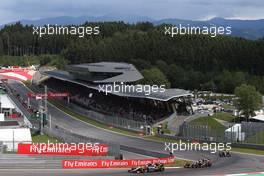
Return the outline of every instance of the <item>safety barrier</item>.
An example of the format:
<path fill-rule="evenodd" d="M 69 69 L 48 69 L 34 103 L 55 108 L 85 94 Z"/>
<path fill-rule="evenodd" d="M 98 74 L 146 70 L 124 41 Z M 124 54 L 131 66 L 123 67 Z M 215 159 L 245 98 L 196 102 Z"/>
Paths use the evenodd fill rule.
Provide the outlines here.
<path fill-rule="evenodd" d="M 63 168 L 73 169 L 74 168 L 78 169 L 85 168 L 112 168 L 129 167 L 140 166 L 144 166 L 148 164 L 162 163 L 165 164 L 171 164 L 174 162 L 174 158 L 170 157 L 168 158 L 154 158 L 142 159 L 134 160 L 136 159 L 130 160 L 63 160 L 62 165 Z"/>

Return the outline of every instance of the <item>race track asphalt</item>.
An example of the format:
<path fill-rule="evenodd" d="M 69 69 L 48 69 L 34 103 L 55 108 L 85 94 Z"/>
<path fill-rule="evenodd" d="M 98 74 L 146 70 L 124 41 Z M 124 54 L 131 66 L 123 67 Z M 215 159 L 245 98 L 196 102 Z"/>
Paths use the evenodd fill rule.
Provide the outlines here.
<path fill-rule="evenodd" d="M 213 165 L 211 168 L 195 169 L 185 169 L 181 168 L 173 169 L 167 169 L 162 175 L 219 175 L 240 173 L 251 172 L 259 172 L 264 171 L 264 156 L 253 155 L 232 153 L 232 158 L 219 158 L 216 154 L 212 154 L 208 152 L 188 151 L 178 151 L 174 153 L 176 157 L 194 160 L 205 157 L 213 160 Z M 73 118 L 51 105 L 48 105 L 49 112 L 52 116 L 53 121 L 52 123 L 63 127 L 72 131 L 72 132 L 91 137 L 113 142 L 120 143 L 121 146 L 129 146 L 134 148 L 145 149 L 162 153 L 167 154 L 168 152 L 164 150 L 165 146 L 164 143 L 153 141 L 144 140 L 140 137 L 125 136 L 120 134 L 111 132 L 103 129 L 98 128 L 86 123 Z M 88 176 L 99 175 L 132 175 L 127 173 L 127 169 L 102 169 L 104 170 L 96 169 L 84 170 L 56 170 L 50 171 L 51 173 L 45 173 L 49 171 L 41 170 L 34 170 L 32 175 L 90 175 Z M 10 86 L 26 98 L 27 94 L 29 91 L 24 85 L 19 82 L 14 81 L 10 81 L 8 86 Z M 31 175 L 30 172 L 32 171 L 22 170 L 19 175 Z M 160 173 L 151 173 L 151 175 L 161 175 Z M 0 175 L 3 173 L 1 170 Z M 12 176 L 11 172 L 9 175 Z"/>

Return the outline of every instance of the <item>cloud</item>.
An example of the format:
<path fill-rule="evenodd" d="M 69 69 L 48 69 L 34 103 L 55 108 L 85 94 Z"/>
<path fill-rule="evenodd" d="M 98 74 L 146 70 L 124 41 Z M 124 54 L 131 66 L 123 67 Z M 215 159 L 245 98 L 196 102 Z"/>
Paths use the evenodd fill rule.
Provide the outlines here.
<path fill-rule="evenodd" d="M 10 0 L 8 1 L 1 2 L 0 11 L 0 23 L 6 23 L 11 21 L 15 21 L 23 19 L 34 19 L 59 16 L 100 16 L 108 14 L 134 14 L 144 16 L 146 16 L 157 19 L 168 18 L 195 19 L 203 19 L 216 16 L 228 18 L 249 18 L 251 19 L 264 18 L 264 0 L 131 0 L 133 1 L 125 0 L 46 0 L 42 1 L 32 0 Z"/>
<path fill-rule="evenodd" d="M 215 5 L 228 6 L 239 7 L 243 6 L 252 7 L 263 7 L 264 5 L 264 1 L 262 0 L 250 0 L 252 1 L 246 0 L 189 0 L 189 4 L 190 3 L 198 5 L 206 5 L 210 6 Z"/>

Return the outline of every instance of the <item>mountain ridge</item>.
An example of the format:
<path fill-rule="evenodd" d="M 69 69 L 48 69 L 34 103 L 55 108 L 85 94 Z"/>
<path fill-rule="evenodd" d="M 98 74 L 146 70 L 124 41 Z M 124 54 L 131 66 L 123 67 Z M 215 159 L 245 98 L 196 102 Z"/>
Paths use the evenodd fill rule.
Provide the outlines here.
<path fill-rule="evenodd" d="M 153 19 L 146 16 L 133 15 L 111 14 L 100 16 L 94 17 L 96 16 L 81 16 L 77 17 L 67 16 L 63 16 L 43 18 L 35 20 L 22 19 L 20 22 L 21 24 L 26 25 L 42 26 L 46 24 L 56 25 L 80 25 L 86 22 L 100 22 L 119 21 L 123 21 L 126 23 L 151 22 L 155 25 L 166 24 L 178 25 L 181 24 L 183 25 L 198 26 L 202 27 L 203 26 L 209 27 L 212 26 L 221 26 L 225 27 L 230 26 L 232 27 L 232 35 L 238 37 L 242 37 L 247 39 L 251 39 L 255 40 L 264 37 L 264 19 L 254 20 L 227 19 L 223 18 L 217 17 L 207 20 L 188 20 L 173 18 L 169 18 L 158 20 Z M 11 22 L 11 23 L 0 25 L 0 28 L 2 28 L 6 25 L 11 25 L 17 22 Z"/>

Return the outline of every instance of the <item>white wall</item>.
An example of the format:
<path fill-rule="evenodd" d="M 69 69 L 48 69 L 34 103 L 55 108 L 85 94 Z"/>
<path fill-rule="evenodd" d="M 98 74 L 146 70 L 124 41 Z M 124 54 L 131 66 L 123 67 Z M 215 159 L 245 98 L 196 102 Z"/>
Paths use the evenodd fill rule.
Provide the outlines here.
<path fill-rule="evenodd" d="M 1 122 L 5 121 L 4 114 L 2 113 L 0 113 L 0 122 L 3 121 Z"/>
<path fill-rule="evenodd" d="M 7 146 L 7 150 L 12 151 L 14 147 L 15 152 L 17 149 L 17 147 L 19 143 L 31 143 L 32 141 L 30 129 L 26 128 L 21 128 L 17 129 L 0 129 L 0 141 L 3 141 L 3 144 Z"/>

